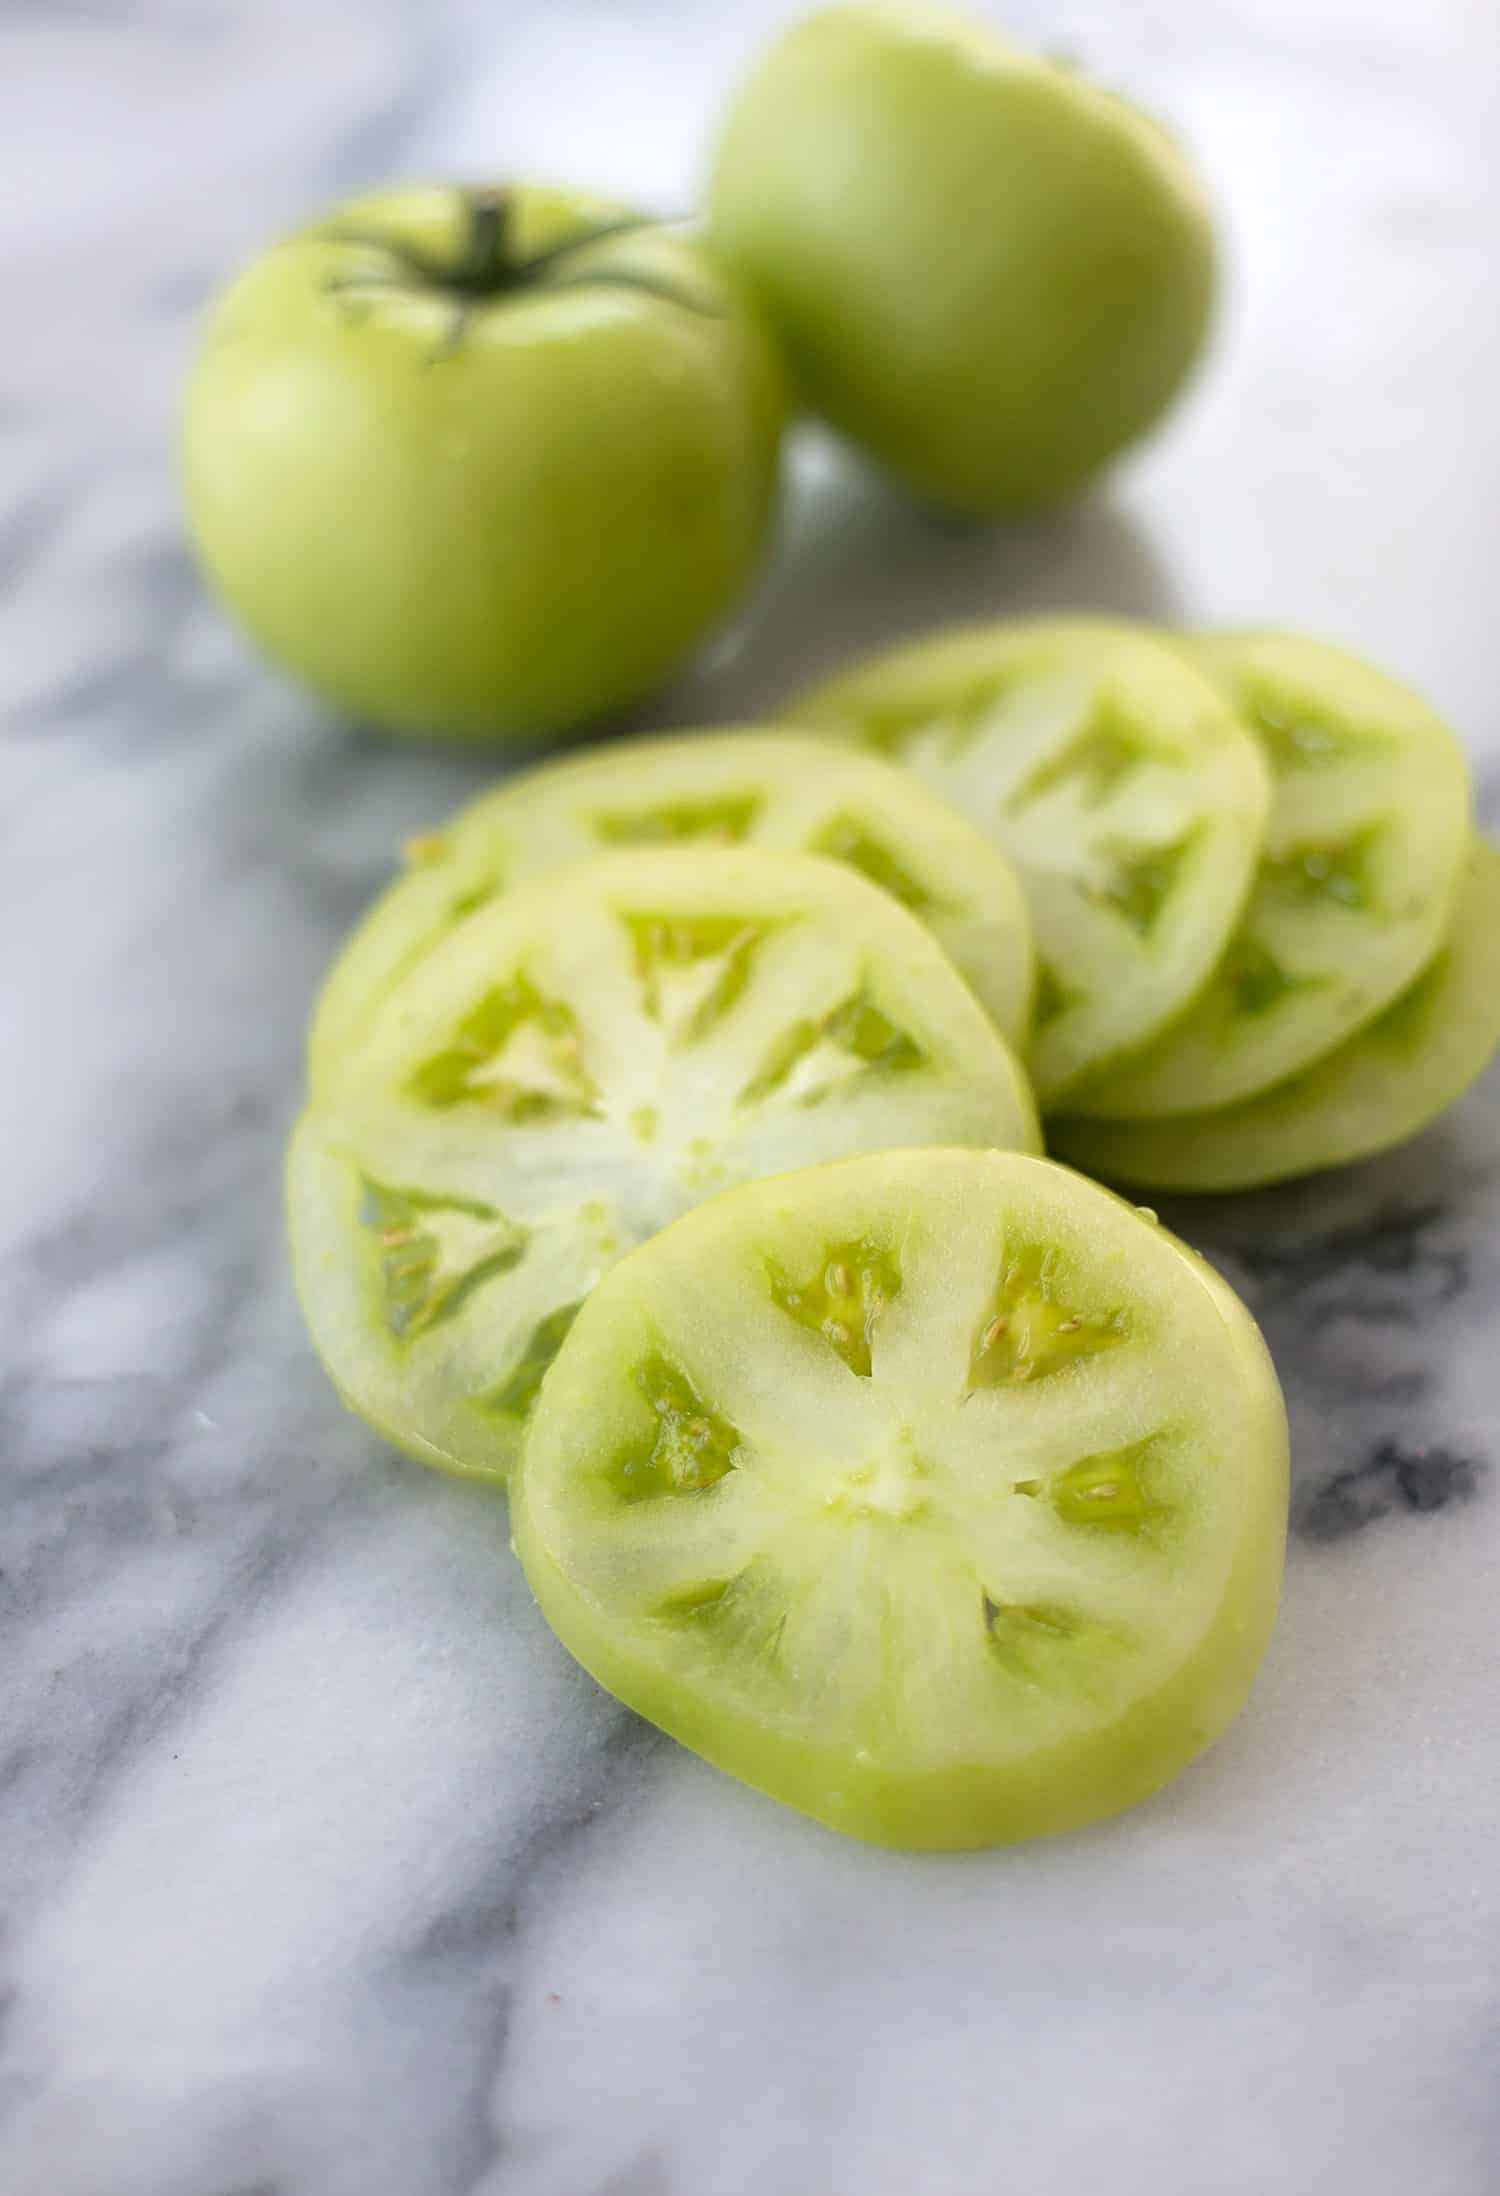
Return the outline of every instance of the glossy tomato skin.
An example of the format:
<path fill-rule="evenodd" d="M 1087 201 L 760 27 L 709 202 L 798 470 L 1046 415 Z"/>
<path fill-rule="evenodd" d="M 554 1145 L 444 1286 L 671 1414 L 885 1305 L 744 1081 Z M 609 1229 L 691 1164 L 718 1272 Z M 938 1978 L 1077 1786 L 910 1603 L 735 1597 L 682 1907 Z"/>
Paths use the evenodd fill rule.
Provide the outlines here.
<path fill-rule="evenodd" d="M 926 498 L 977 515 L 1033 510 L 1067 498 L 1156 421 L 1182 385 L 1205 341 L 1216 281 L 1212 224 L 1193 172 L 1169 135 L 1148 117 L 1066 69 L 1014 50 L 986 27 L 928 6 L 878 1 L 827 9 L 790 29 L 741 92 L 719 146 L 711 190 L 711 241 L 766 301 L 808 401 Z"/>
<path fill-rule="evenodd" d="M 778 356 L 752 308 L 701 250 L 644 225 L 562 252 L 539 277 L 491 294 L 443 279 L 471 254 L 474 196 L 426 188 L 365 198 L 266 252 L 235 281 L 213 311 L 187 396 L 183 459 L 187 512 L 207 573 L 263 650 L 339 707 L 394 729 L 489 738 L 560 731 L 634 700 L 667 675 L 736 600 L 753 569 L 771 516 L 785 390 Z M 602 202 L 520 186 L 502 194 L 511 258 L 530 258 L 622 216 Z"/>

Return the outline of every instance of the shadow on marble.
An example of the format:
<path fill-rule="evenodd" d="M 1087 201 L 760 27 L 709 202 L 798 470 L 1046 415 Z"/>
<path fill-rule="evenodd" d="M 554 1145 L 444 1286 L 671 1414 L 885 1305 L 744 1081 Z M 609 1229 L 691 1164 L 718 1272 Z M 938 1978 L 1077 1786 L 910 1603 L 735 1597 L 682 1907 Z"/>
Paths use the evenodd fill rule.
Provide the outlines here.
<path fill-rule="evenodd" d="M 849 658 L 944 625 L 1080 610 L 1166 623 L 1181 614 L 1170 574 L 1154 546 L 1131 516 L 1109 498 L 1096 498 L 1044 518 L 990 527 L 922 509 L 898 488 L 815 430 L 799 440 L 775 552 L 759 591 L 736 626 L 656 706 L 636 713 L 637 723 L 685 724 L 773 713 L 810 682 L 832 672 Z"/>

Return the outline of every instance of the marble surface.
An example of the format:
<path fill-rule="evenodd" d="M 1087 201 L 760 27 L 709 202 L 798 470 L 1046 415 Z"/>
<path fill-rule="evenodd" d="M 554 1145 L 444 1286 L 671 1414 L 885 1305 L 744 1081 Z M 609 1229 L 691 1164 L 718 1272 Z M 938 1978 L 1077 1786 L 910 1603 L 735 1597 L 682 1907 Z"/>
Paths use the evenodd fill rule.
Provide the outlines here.
<path fill-rule="evenodd" d="M 1500 1723 L 1496 1687 L 1500 1079 L 1403 1155 L 1300 1190 L 1173 1215 L 1225 1265 L 1265 1321 L 1292 1402 L 1297 1492 L 1284 1618 L 1252 1709 L 1206 1761 L 1131 1818 L 1048 1846 L 956 1860 L 860 1850 L 729 1783 L 614 1707 L 550 1640 L 508 1553 L 504 1502 L 424 1476 L 343 1416 L 304 1346 L 286 1275 L 276 1179 L 311 988 L 405 832 L 436 818 L 492 767 L 337 727 L 251 659 L 201 594 L 178 531 L 168 441 L 195 310 L 222 269 L 305 206 L 388 174 L 533 169 L 690 204 L 711 100 L 775 9 L 694 1 L 12 0 L 0 9 L 0 252 L 7 327 L 0 353 L 0 1009 L 4 1023 L 0 1443 L 0 2188 L 9 2196 L 987 2196 L 1487 2196 L 1500 2182 L 1495 2063 L 1500 1927 Z M 1017 0 L 1011 21 L 1145 95 L 1186 130 L 1217 178 L 1235 277 L 1215 368 L 1165 435 L 1096 501 L 1053 523 L 998 537 L 935 529 L 817 444 L 803 450 L 778 557 L 746 619 L 654 713 L 665 723 L 746 715 L 855 645 L 943 617 L 1056 605 L 1300 625 L 1367 648 L 1426 688 L 1462 727 L 1489 791 L 1500 765 L 1492 632 L 1500 419 L 1495 132 L 1500 20 L 1478 0 Z"/>

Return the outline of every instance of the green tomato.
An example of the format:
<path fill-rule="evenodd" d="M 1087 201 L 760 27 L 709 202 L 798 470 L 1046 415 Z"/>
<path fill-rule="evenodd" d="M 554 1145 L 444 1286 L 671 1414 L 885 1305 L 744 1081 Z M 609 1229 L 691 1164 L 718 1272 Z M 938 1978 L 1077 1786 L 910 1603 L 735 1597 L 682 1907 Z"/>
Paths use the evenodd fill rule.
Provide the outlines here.
<path fill-rule="evenodd" d="M 1287 1514 L 1287 1432 L 1278 1385 L 1253 1320 L 1222 1281 L 1160 1227 L 1081 1177 L 1033 1158 L 990 1151 L 906 1149 L 755 1182 L 704 1204 L 615 1268 L 584 1307 L 542 1384 L 513 1495 L 514 1540 L 535 1595 L 564 1644 L 616 1695 L 722 1767 L 836 1828 L 886 1844 L 962 1848 L 1074 1828 L 1153 1792 L 1222 1731 L 1245 1699 L 1275 1616 Z"/>
<path fill-rule="evenodd" d="M 785 388 L 775 349 L 733 283 L 697 248 L 595 199 L 520 186 L 503 190 L 414 189 L 364 198 L 266 252 L 235 281 L 214 311 L 187 395 L 184 452 L 187 511 L 208 574 L 261 647 L 337 705 L 392 728 L 486 737 L 557 731 L 638 698 L 671 671 L 735 601 L 753 569 L 772 507 Z"/>
<path fill-rule="evenodd" d="M 1066 1111 L 1116 1121 L 1202 1114 L 1236 1106 L 1303 1073 L 1398 998 L 1432 960 L 1450 926 L 1469 848 L 1472 804 L 1467 756 L 1453 732 L 1418 696 L 1372 666 L 1325 644 L 1285 633 L 1227 633 L 1187 637 L 1178 645 L 1222 689 L 1261 748 L 1272 774 L 1273 798 L 1252 892 L 1207 984 L 1176 1022 L 1146 1047 L 1067 1093 Z"/>
<path fill-rule="evenodd" d="M 831 857 L 861 871 L 915 913 L 935 935 L 1010 1044 L 1023 1048 L 1030 1031 L 1034 957 L 1026 905 L 1016 873 L 993 844 L 907 773 L 877 758 L 784 733 L 748 729 L 609 743 L 512 778 L 406 849 L 407 867 L 351 935 L 320 992 L 309 1036 L 309 1079 L 315 1091 L 336 1080 L 345 1054 L 356 1045 L 392 986 L 468 918 L 528 877 L 610 850 L 635 844 L 752 845 Z"/>
<path fill-rule="evenodd" d="M 1253 877 L 1271 797 L 1268 767 L 1228 699 L 1157 635 L 1116 621 L 1064 617 L 941 632 L 867 658 L 794 702 L 785 713 L 797 725 L 875 748 L 907 766 L 990 836 L 1020 870 L 1040 952 L 1031 1064 L 1044 1111 L 1066 1103 L 1083 1079 L 1122 1054 L 1131 1054 L 1182 1012 L 1208 979 L 1241 914 Z"/>
<path fill-rule="evenodd" d="M 1212 226 L 1194 172 L 1160 125 L 1072 72 L 1011 48 L 986 26 L 904 0 L 828 8 L 793 27 L 770 51 L 737 100 L 718 150 L 711 195 L 711 240 L 767 301 L 809 402 L 926 497 L 981 515 L 1044 506 L 1071 495 L 1155 422 L 1181 387 L 1205 340 L 1216 279 Z"/>
<path fill-rule="evenodd" d="M 1301 1073 L 1237 1104 L 1155 1120 L 1061 1119 L 1049 1123 L 1049 1139 L 1062 1157 L 1112 1180 L 1179 1192 L 1222 1192 L 1264 1186 L 1373 1156 L 1417 1134 L 1465 1093 L 1486 1069 L 1500 1044 L 1500 852 L 1483 839 L 1473 842 L 1449 937 L 1425 970 L 1392 1004 Z"/>
<path fill-rule="evenodd" d="M 839 862 L 756 847 L 640 847 L 545 872 L 468 915 L 381 991 L 370 1018 L 326 1071 L 291 1144 L 288 1183 L 294 1268 L 314 1343 L 349 1405 L 425 1463 L 491 1477 L 508 1470 L 544 1373 L 578 1305 L 614 1260 L 692 1205 L 738 1182 L 855 1152 L 924 1144 L 1040 1147 L 1030 1090 L 1014 1056 L 928 928 L 894 898 Z"/>

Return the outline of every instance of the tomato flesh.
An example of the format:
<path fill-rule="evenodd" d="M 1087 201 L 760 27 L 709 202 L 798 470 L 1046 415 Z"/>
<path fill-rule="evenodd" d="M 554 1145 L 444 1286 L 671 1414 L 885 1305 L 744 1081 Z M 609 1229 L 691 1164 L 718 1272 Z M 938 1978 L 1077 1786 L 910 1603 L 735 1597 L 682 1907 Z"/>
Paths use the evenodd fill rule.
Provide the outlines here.
<path fill-rule="evenodd" d="M 611 1691 L 723 1768 L 843 1831 L 893 1845 L 968 1847 L 1076 1827 L 1155 1791 L 1221 1731 L 1244 1701 L 1275 1615 L 1286 1519 L 1286 1425 L 1276 1381 L 1253 1321 L 1219 1278 L 1149 1219 L 1070 1171 L 1017 1154 L 929 1150 L 877 1154 L 745 1186 L 697 1209 L 614 1269 L 581 1312 L 543 1384 L 513 1495 L 515 1542 L 534 1592 L 562 1641 Z"/>

